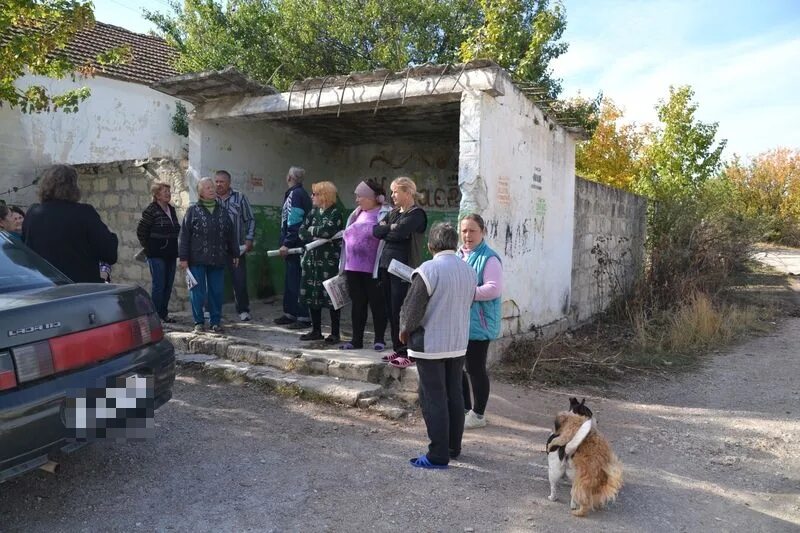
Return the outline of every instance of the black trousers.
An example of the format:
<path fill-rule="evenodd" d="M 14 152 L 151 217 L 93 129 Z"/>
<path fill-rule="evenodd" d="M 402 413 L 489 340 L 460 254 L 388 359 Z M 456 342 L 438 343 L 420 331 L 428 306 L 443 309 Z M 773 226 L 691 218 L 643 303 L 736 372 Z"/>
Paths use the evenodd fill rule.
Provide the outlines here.
<path fill-rule="evenodd" d="M 464 409 L 468 410 L 472 409 L 476 414 L 483 415 L 488 401 L 490 390 L 490 384 L 486 366 L 488 349 L 490 340 L 469 340 L 465 358 L 465 369 L 462 382 L 464 405 Z M 470 385 L 471 383 L 471 391 L 474 396 L 474 407 L 471 398 Z"/>
<path fill-rule="evenodd" d="M 372 314 L 376 342 L 384 343 L 386 324 L 386 312 L 383 291 L 378 279 L 373 278 L 371 273 L 349 271 L 345 271 L 351 303 L 351 307 L 353 330 L 352 344 L 357 348 L 363 347 L 364 332 L 367 320 L 368 309 Z"/>
<path fill-rule="evenodd" d="M 340 310 L 336 310 L 332 308 L 329 308 L 331 323 L 331 335 L 338 338 L 340 335 Z M 312 327 L 313 331 L 321 333 L 321 322 L 322 308 L 315 308 L 311 307 L 309 309 L 311 317 Z"/>
<path fill-rule="evenodd" d="M 247 275 L 246 254 L 242 254 L 239 258 L 239 262 L 237 267 L 233 266 L 232 258 L 227 260 L 227 268 L 231 275 L 233 289 L 237 313 L 249 312 L 249 298 L 247 286 Z"/>
<path fill-rule="evenodd" d="M 464 427 L 464 407 L 461 387 L 464 362 L 463 357 L 434 360 L 416 358 L 416 363 L 419 376 L 419 393 L 421 409 L 430 441 L 427 457 L 430 462 L 437 464 L 445 464 L 449 462 L 450 450 L 460 453 Z"/>
<path fill-rule="evenodd" d="M 385 269 L 380 269 L 379 277 L 383 286 L 386 314 L 390 325 L 393 351 L 402 356 L 407 356 L 407 347 L 399 340 L 399 322 L 400 310 L 411 284 L 405 282 L 398 277 L 391 274 Z"/>

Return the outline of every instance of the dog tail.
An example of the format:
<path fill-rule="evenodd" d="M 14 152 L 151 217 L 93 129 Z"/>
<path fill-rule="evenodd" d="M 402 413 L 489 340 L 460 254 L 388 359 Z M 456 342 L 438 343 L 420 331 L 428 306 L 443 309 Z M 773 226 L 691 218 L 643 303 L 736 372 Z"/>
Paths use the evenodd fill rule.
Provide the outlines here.
<path fill-rule="evenodd" d="M 623 484 L 622 465 L 612 451 L 608 450 L 608 461 L 604 464 L 596 460 L 582 461 L 583 467 L 579 470 L 576 466 L 576 476 L 573 482 L 572 499 L 587 510 L 593 510 L 598 509 L 615 500 Z"/>
<path fill-rule="evenodd" d="M 596 500 L 600 505 L 604 505 L 615 500 L 619 491 L 623 485 L 623 471 L 622 464 L 612 451 L 611 459 L 604 469 L 606 476 L 606 480 L 604 484 L 599 487 L 599 491 L 596 495 Z"/>

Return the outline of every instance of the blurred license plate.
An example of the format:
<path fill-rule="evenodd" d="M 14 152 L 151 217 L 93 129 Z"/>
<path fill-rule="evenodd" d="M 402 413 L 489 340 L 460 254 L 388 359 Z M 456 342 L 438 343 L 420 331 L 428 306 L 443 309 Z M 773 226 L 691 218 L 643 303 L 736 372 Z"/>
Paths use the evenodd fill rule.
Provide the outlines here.
<path fill-rule="evenodd" d="M 71 433 L 70 437 L 79 440 L 93 440 L 105 438 L 112 438 L 126 440 L 137 440 L 152 437 L 153 427 L 154 396 L 153 377 L 135 374 L 113 378 L 104 386 L 74 391 L 66 399 L 63 416 L 65 426 Z"/>

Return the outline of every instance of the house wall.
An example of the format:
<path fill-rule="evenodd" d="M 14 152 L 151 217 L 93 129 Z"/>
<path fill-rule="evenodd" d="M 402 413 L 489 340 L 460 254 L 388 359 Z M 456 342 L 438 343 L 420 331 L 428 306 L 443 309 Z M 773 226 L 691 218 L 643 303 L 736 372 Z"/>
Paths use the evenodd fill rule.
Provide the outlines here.
<path fill-rule="evenodd" d="M 575 324 L 583 322 L 607 308 L 613 299 L 624 295 L 636 280 L 643 268 L 647 202 L 645 198 L 618 189 L 575 177 L 575 224 L 572 275 L 571 321 Z"/>
<path fill-rule="evenodd" d="M 20 87 L 38 83 L 56 94 L 65 90 L 85 86 L 91 88 L 91 96 L 80 104 L 77 113 L 56 112 L 33 114 L 26 114 L 6 106 L 0 107 L 0 152 L 0 193 L 12 188 L 27 185 L 46 167 L 56 163 L 78 164 L 111 162 L 152 158 L 181 159 L 186 139 L 172 132 L 171 125 L 176 99 L 139 84 L 98 77 L 73 81 L 68 79 L 58 80 L 37 76 L 25 76 L 17 82 Z M 0 197 L 10 203 L 28 205 L 36 200 L 36 187 L 29 187 Z"/>
<path fill-rule="evenodd" d="M 312 183 L 325 180 L 333 181 L 339 190 L 340 200 L 348 211 L 355 207 L 353 190 L 362 179 L 372 177 L 384 183 L 388 193 L 390 181 L 398 176 L 405 175 L 414 178 L 422 195 L 420 203 L 428 212 L 430 224 L 446 218 L 455 221 L 460 200 L 458 184 L 458 139 L 445 139 L 439 144 L 399 141 L 390 145 L 344 143 L 337 146 L 323 139 L 298 133 L 277 120 L 241 121 L 220 121 L 192 120 L 190 126 L 189 177 L 191 199 L 196 199 L 194 185 L 201 176 L 212 176 L 217 169 L 227 169 L 232 175 L 233 187 L 245 193 L 254 209 L 257 223 L 255 249 L 248 257 L 248 280 L 250 292 L 260 298 L 283 292 L 283 265 L 279 258 L 267 258 L 266 251 L 277 248 L 280 229 L 280 211 L 286 187 L 285 176 L 290 166 L 297 165 L 306 169 L 306 188 L 310 189 Z"/>
<path fill-rule="evenodd" d="M 463 195 L 461 213 L 479 212 L 487 222 L 487 243 L 501 255 L 504 272 L 503 317 L 503 336 L 524 333 L 543 326 L 565 325 L 570 306 L 574 196 L 574 140 L 563 128 L 548 121 L 536 107 L 503 75 L 503 95 L 494 97 L 484 93 L 464 93 L 462 100 L 459 180 Z"/>

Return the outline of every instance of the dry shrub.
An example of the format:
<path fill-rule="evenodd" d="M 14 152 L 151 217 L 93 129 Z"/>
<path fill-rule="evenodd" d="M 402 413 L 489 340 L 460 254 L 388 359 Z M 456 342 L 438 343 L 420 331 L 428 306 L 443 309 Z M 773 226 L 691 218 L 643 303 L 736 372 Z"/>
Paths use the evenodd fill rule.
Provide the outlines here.
<path fill-rule="evenodd" d="M 768 330 L 763 319 L 772 317 L 770 309 L 751 305 L 740 305 L 725 302 L 717 303 L 703 292 L 695 292 L 671 310 L 652 316 L 642 311 L 630 317 L 630 321 L 597 322 L 551 339 L 527 339 L 513 342 L 507 350 L 503 364 L 496 369 L 497 374 L 507 379 L 526 382 L 533 381 L 561 384 L 600 383 L 614 380 L 631 373 L 660 373 L 666 369 L 682 369 L 692 367 L 712 348 L 728 344 L 747 332 Z"/>
<path fill-rule="evenodd" d="M 669 315 L 660 343 L 648 347 L 660 351 L 689 352 L 731 342 L 742 333 L 756 328 L 760 320 L 760 314 L 757 308 L 750 306 L 741 307 L 733 304 L 723 302 L 716 305 L 708 295 L 697 291 Z"/>

